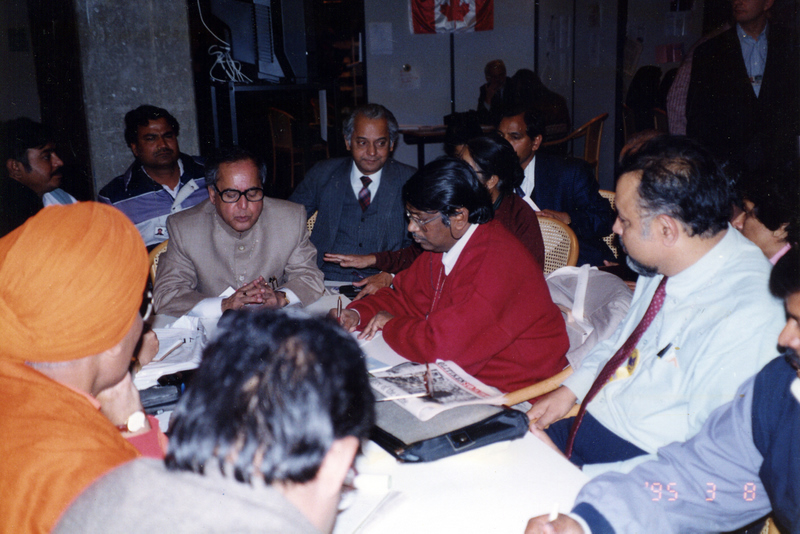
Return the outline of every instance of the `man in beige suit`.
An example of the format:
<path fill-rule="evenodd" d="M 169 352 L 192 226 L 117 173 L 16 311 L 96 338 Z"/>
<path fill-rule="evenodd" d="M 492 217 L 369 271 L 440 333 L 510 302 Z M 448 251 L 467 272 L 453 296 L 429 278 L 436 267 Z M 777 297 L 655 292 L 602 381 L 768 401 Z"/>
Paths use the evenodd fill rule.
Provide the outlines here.
<path fill-rule="evenodd" d="M 309 241 L 305 209 L 297 204 L 264 196 L 265 168 L 253 155 L 239 148 L 225 149 L 206 163 L 206 183 L 210 199 L 188 210 L 170 216 L 166 223 L 170 238 L 167 252 L 161 257 L 154 289 L 154 305 L 157 313 L 178 316 L 188 314 L 206 317 L 217 317 L 226 310 L 252 306 L 280 307 L 299 304 L 307 305 L 317 300 L 324 291 L 322 272 L 317 268 L 315 247 Z M 219 296 L 229 288 L 236 290 L 225 298 Z"/>

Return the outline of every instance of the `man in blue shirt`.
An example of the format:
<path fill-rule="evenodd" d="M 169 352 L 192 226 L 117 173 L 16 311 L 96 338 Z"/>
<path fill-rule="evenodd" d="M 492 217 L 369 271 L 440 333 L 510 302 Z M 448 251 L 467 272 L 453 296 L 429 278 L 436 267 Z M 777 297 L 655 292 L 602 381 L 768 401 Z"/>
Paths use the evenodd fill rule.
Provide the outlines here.
<path fill-rule="evenodd" d="M 97 200 L 113 205 L 125 213 L 137 227 L 149 249 L 169 238 L 165 220 L 169 215 L 191 207 L 207 198 L 203 166 L 200 161 L 180 152 L 178 144 L 179 125 L 176 119 L 165 109 L 146 104 L 127 113 L 125 117 L 125 140 L 136 159 L 127 170 L 100 190 Z"/>
<path fill-rule="evenodd" d="M 782 532 L 800 532 L 800 381 L 800 254 L 794 248 L 779 260 L 771 273 L 770 288 L 774 295 L 784 299 L 787 322 L 777 341 L 782 354 L 740 387 L 734 400 L 713 412 L 697 435 L 686 443 L 675 442 L 659 450 L 657 460 L 642 464 L 628 474 L 607 473 L 588 482 L 578 495 L 572 513 L 559 516 L 551 523 L 546 516 L 531 519 L 525 534 L 543 533 L 682 532 L 709 532 L 730 531 L 748 524 L 770 513 Z"/>

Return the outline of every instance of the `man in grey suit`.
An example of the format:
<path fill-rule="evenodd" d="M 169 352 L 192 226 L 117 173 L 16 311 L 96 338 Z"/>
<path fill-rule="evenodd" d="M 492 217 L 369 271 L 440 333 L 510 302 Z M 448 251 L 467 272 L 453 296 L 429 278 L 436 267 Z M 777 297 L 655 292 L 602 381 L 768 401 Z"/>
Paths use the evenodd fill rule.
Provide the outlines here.
<path fill-rule="evenodd" d="M 286 201 L 264 197 L 265 167 L 250 153 L 239 148 L 225 149 L 206 163 L 206 181 L 209 199 L 188 210 L 171 215 L 166 222 L 170 237 L 166 253 L 161 257 L 154 288 L 154 306 L 157 313 L 179 316 L 187 313 L 204 317 L 217 317 L 229 309 L 240 309 L 246 306 L 280 307 L 299 304 L 307 305 L 317 300 L 324 292 L 323 275 L 316 265 L 316 250 L 309 240 L 305 212 L 301 206 Z M 224 298 L 218 295 L 226 291 L 235 290 Z"/>
<path fill-rule="evenodd" d="M 317 263 L 327 279 L 341 281 L 355 281 L 377 273 L 375 269 L 355 269 L 341 267 L 333 257 L 322 256 L 327 253 L 348 254 L 362 254 L 402 248 L 411 244 L 406 228 L 401 190 L 408 178 L 415 172 L 414 168 L 395 161 L 390 157 L 398 138 L 398 124 L 392 113 L 380 104 L 369 104 L 355 110 L 344 123 L 343 132 L 346 145 L 351 154 L 351 158 L 337 158 L 321 162 L 312 167 L 288 200 L 305 205 L 308 216 L 318 213 L 311 240 L 319 252 Z"/>

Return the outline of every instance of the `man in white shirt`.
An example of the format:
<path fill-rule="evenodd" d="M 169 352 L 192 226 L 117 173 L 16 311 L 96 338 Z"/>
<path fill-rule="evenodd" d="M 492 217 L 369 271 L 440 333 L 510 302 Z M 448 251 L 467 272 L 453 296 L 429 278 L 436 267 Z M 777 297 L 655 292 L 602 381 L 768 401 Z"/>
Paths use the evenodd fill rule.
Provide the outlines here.
<path fill-rule="evenodd" d="M 629 266 L 640 274 L 628 314 L 611 338 L 597 345 L 561 387 L 539 400 L 529 412 L 534 433 L 565 450 L 571 435 L 574 442 L 571 460 L 593 474 L 608 468 L 627 469 L 674 440 L 684 441 L 696 434 L 712 410 L 731 399 L 739 385 L 762 368 L 774 353 L 774 343 L 784 319 L 780 302 L 769 294 L 767 286 L 770 265 L 759 249 L 728 225 L 732 207 L 730 183 L 707 150 L 687 138 L 663 136 L 649 142 L 625 163 L 617 187 L 617 218 L 614 229 L 627 253 Z M 578 402 L 587 403 L 584 399 L 603 368 L 633 335 L 640 322 L 646 325 L 643 334 L 629 349 L 611 378 L 588 404 L 582 424 L 573 432 L 574 418 L 559 420 Z M 664 277 L 668 277 L 662 308 L 646 314 Z"/>
<path fill-rule="evenodd" d="M 542 142 L 544 131 L 544 124 L 541 118 L 531 111 L 509 111 L 498 124 L 498 133 L 513 145 L 524 171 L 525 177 L 518 193 L 541 215 L 557 219 L 571 227 L 575 232 L 579 242 L 578 266 L 587 263 L 597 266 L 603 265 L 603 260 L 614 261 L 613 253 L 601 239 L 610 234 L 614 218 L 609 202 L 599 194 L 599 186 L 590 166 L 581 160 L 537 153 Z"/>

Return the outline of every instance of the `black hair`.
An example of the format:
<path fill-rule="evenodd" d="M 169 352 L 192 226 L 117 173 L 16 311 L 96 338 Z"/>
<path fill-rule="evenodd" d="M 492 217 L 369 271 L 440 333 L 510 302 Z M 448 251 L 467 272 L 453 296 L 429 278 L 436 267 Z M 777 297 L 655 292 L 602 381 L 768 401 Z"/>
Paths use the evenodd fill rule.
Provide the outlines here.
<path fill-rule="evenodd" d="M 790 250 L 785 253 L 777 262 L 773 268 L 770 276 L 769 285 L 770 290 L 773 295 L 778 298 L 785 299 L 795 293 L 800 292 L 800 253 L 797 247 L 793 246 Z"/>
<path fill-rule="evenodd" d="M 495 175 L 499 177 L 498 189 L 502 194 L 507 195 L 513 194 L 516 187 L 520 186 L 524 178 L 524 172 L 520 164 L 519 159 L 510 143 L 494 132 L 490 135 L 473 138 L 466 143 L 471 156 L 477 165 L 485 174 L 483 178 L 488 180 L 491 176 Z"/>
<path fill-rule="evenodd" d="M 27 152 L 30 149 L 40 149 L 49 143 L 53 141 L 53 135 L 51 131 L 40 123 L 25 117 L 21 117 L 6 122 L 2 127 L 2 132 L 0 136 L 2 143 L 0 158 L 0 162 L 5 169 L 5 162 L 10 159 L 20 162 L 28 173 L 32 170 Z"/>
<path fill-rule="evenodd" d="M 538 136 L 545 136 L 545 125 L 543 117 L 535 111 L 521 107 L 515 107 L 504 112 L 501 120 L 507 118 L 523 115 L 523 120 L 526 126 L 526 134 L 532 141 Z"/>
<path fill-rule="evenodd" d="M 764 169 L 746 174 L 739 185 L 739 191 L 743 200 L 750 200 L 753 204 L 753 214 L 768 230 L 775 231 L 785 224 L 787 234 L 786 241 L 796 246 L 800 238 L 800 194 L 798 190 L 798 171 L 784 166 L 770 170 Z"/>
<path fill-rule="evenodd" d="M 222 148 L 205 161 L 205 174 L 206 186 L 210 187 L 215 186 L 218 180 L 219 171 L 219 167 L 223 164 L 235 163 L 241 161 L 249 160 L 253 162 L 258 170 L 258 177 L 260 182 L 263 187 L 266 182 L 267 174 L 266 166 L 263 161 L 252 153 L 238 146 Z"/>
<path fill-rule="evenodd" d="M 204 351 L 202 362 L 171 418 L 169 447 L 164 461 L 169 469 L 204 473 L 206 469 L 218 468 L 228 476 L 230 466 L 237 481 L 249 483 L 256 472 L 269 484 L 275 481 L 307 482 L 313 479 L 334 440 L 349 436 L 366 439 L 374 422 L 374 401 L 361 351 L 355 341 L 330 318 L 312 318 L 296 310 L 269 310 L 228 312 L 220 321 L 218 335 Z"/>
<path fill-rule="evenodd" d="M 449 226 L 449 217 L 455 215 L 459 208 L 465 208 L 469 211 L 468 223 L 483 224 L 492 219 L 493 215 L 492 203 L 487 189 L 478 179 L 472 168 L 462 160 L 450 157 L 441 157 L 427 164 L 410 178 L 403 187 L 403 201 L 418 210 L 441 213 L 445 224 Z"/>
<path fill-rule="evenodd" d="M 445 134 L 444 151 L 447 156 L 458 157 L 456 153 L 456 146 L 467 144 L 467 141 L 475 137 L 482 136 L 483 132 L 481 127 L 477 112 L 473 110 L 465 112 L 459 113 L 454 113 L 445 117 L 445 123 L 447 126 Z"/>
<path fill-rule="evenodd" d="M 178 121 L 166 110 L 162 108 L 150 105 L 143 105 L 125 114 L 125 128 L 124 135 L 126 143 L 129 146 L 136 143 L 138 139 L 138 128 L 147 126 L 149 122 L 164 118 L 172 129 L 176 137 L 179 135 L 180 127 Z"/>
<path fill-rule="evenodd" d="M 726 175 L 721 166 L 708 150 L 695 141 L 683 136 L 662 135 L 647 142 L 637 151 L 623 160 L 620 174 L 639 172 L 641 176 L 638 192 L 640 198 L 639 207 L 644 217 L 654 217 L 664 213 L 681 222 L 689 236 L 711 237 L 726 229 L 732 214 L 733 190 L 732 182 Z"/>
<path fill-rule="evenodd" d="M 395 147 L 399 136 L 399 125 L 393 113 L 383 106 L 379 104 L 372 103 L 361 106 L 355 109 L 347 119 L 343 122 L 343 135 L 346 141 L 352 141 L 352 137 L 354 130 L 356 117 L 361 116 L 369 120 L 384 119 L 387 121 L 389 136 L 392 147 Z"/>

